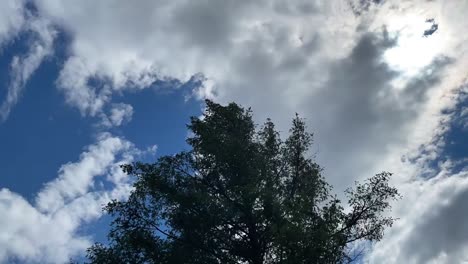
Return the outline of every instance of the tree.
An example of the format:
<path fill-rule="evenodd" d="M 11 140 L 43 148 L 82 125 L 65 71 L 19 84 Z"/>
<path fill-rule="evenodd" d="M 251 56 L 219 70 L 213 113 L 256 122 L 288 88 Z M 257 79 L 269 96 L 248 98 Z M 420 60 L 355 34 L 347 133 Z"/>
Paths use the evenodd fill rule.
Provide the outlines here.
<path fill-rule="evenodd" d="M 114 217 L 109 235 L 110 245 L 96 244 L 87 250 L 90 263 L 214 263 L 248 263 L 252 264 L 271 263 L 339 263 L 350 262 L 355 255 L 350 249 L 350 245 L 359 241 L 377 241 L 382 238 L 384 229 L 392 225 L 394 219 L 385 215 L 390 208 L 390 201 L 399 197 L 397 190 L 388 184 L 391 173 L 383 172 L 347 191 L 349 209 L 345 210 L 338 198 L 331 194 L 331 186 L 324 181 L 321 167 L 310 158 L 309 151 L 313 135 L 307 132 L 304 120 L 297 116 L 293 119 L 289 137 L 283 142 L 272 121 L 268 119 L 258 130 L 252 119 L 252 112 L 234 103 L 224 106 L 206 100 L 206 109 L 203 118 L 192 117 L 188 127 L 193 134 L 187 141 L 192 149 L 172 156 L 161 157 L 153 164 L 136 163 L 122 166 L 125 172 L 136 177 L 133 190 L 127 201 L 112 201 L 103 209 Z"/>

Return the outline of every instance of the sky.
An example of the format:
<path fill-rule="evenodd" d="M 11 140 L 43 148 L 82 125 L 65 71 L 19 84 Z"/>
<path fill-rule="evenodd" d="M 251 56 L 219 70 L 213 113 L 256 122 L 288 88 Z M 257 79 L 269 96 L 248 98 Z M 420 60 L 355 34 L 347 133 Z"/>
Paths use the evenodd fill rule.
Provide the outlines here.
<path fill-rule="evenodd" d="M 468 37 L 465 33 L 467 26 L 468 1 L 418 0 L 258 0 L 254 1 L 234 0 L 156 0 L 126 1 L 122 0 L 82 1 L 36 0 L 3 0 L 0 6 L 0 263 L 63 263 L 82 256 L 85 249 L 97 241 L 104 241 L 108 218 L 102 214 L 101 206 L 111 199 L 125 199 L 131 190 L 131 181 L 119 168 L 120 164 L 135 161 L 154 161 L 158 156 L 176 153 L 186 148 L 186 126 L 190 116 L 199 116 L 203 110 L 203 99 L 208 98 L 220 103 L 236 102 L 253 109 L 256 123 L 271 117 L 281 131 L 286 132 L 295 112 L 301 115 L 314 135 L 313 155 L 324 168 L 324 175 L 338 192 L 383 170 L 393 172 L 392 184 L 400 190 L 403 198 L 393 204 L 392 215 L 399 219 L 381 241 L 371 246 L 362 261 L 366 263 L 468 263 L 468 153 Z"/>

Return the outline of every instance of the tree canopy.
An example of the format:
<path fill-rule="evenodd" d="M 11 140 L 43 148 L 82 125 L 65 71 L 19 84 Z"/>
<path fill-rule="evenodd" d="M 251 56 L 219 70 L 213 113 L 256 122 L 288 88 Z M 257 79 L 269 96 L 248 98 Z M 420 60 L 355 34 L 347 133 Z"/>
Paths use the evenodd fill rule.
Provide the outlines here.
<path fill-rule="evenodd" d="M 293 119 L 288 138 L 282 140 L 272 121 L 268 119 L 261 127 L 253 122 L 252 111 L 233 103 L 225 106 L 206 100 L 206 109 L 202 118 L 192 117 L 188 126 L 191 136 L 187 139 L 190 149 L 171 156 L 163 156 L 154 163 L 135 163 L 122 166 L 125 172 L 135 177 L 134 188 L 127 200 L 110 202 L 104 209 L 113 219 L 108 237 L 109 245 L 96 244 L 87 250 L 89 263 L 188 263 L 192 264 L 245 263 L 254 264 L 287 263 L 344 263 L 352 261 L 358 254 L 351 249 L 357 243 L 379 241 L 386 230 L 395 220 L 387 214 L 392 200 L 399 197 L 398 191 L 389 185 L 390 172 L 382 172 L 346 191 L 347 207 L 332 193 L 331 187 L 324 179 L 321 168 L 313 159 L 310 153 L 312 134 L 308 132 L 304 120 L 297 116 Z"/>

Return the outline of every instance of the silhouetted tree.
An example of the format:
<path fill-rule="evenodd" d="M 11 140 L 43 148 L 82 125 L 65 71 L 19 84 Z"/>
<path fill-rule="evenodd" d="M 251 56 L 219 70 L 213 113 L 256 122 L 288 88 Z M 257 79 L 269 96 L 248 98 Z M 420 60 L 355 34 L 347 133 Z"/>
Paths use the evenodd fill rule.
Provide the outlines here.
<path fill-rule="evenodd" d="M 399 196 L 396 189 L 388 185 L 390 173 L 385 172 L 378 174 L 347 192 L 349 209 L 345 210 L 336 196 L 331 195 L 331 186 L 326 183 L 321 173 L 322 169 L 308 156 L 313 136 L 307 132 L 304 120 L 296 116 L 293 120 L 289 137 L 283 142 L 270 119 L 257 130 L 250 109 L 246 110 L 234 103 L 224 106 L 206 100 L 206 110 L 202 118 L 192 117 L 188 127 L 193 134 L 187 141 L 192 150 L 160 158 L 153 164 L 136 163 L 123 166 L 125 172 L 136 177 L 132 193 L 127 201 L 112 201 L 104 209 L 114 217 L 109 235 L 110 245 L 96 244 L 87 250 L 90 263 L 197 263 L 201 264 L 220 263 L 249 263 L 253 264 L 270 263 L 341 263 L 351 261 L 356 253 L 350 252 L 350 244 L 357 241 L 377 241 L 382 238 L 385 228 L 392 225 L 394 219 L 384 215 L 390 207 L 389 202 Z"/>

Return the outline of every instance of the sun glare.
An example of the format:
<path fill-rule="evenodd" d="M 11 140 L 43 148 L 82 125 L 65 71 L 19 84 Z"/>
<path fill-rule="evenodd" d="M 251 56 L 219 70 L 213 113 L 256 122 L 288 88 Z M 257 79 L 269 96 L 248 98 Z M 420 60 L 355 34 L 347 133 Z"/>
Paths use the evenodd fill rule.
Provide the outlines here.
<path fill-rule="evenodd" d="M 426 66 L 430 64 L 436 56 L 439 56 L 444 47 L 443 35 L 438 32 L 438 22 L 431 18 L 427 18 L 419 16 L 411 16 L 407 17 L 394 18 L 388 26 L 388 30 L 390 34 L 398 37 L 396 46 L 386 51 L 384 55 L 384 60 L 393 68 L 401 72 L 408 77 L 413 76 L 422 70 Z"/>

